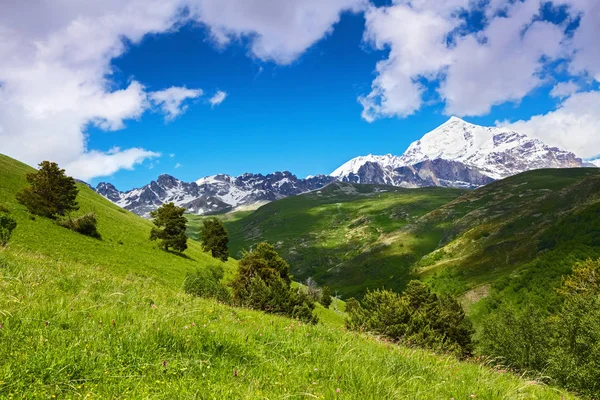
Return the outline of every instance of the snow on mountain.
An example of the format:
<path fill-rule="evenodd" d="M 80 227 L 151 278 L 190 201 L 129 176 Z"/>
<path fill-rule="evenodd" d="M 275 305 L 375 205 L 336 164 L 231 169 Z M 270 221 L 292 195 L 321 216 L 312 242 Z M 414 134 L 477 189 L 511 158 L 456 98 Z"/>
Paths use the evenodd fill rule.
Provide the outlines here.
<path fill-rule="evenodd" d="M 360 156 L 350 160 L 331 173 L 330 176 L 342 180 L 349 177 L 356 177 L 354 178 L 346 179 L 355 183 L 361 183 L 361 174 L 358 173 L 363 169 L 365 165 L 376 165 L 383 171 L 382 181 L 376 183 L 383 184 L 393 184 L 393 170 L 404 165 L 400 157 L 389 154 L 380 156 L 370 154 L 366 156 Z"/>
<path fill-rule="evenodd" d="M 330 175 L 338 180 L 361 183 L 389 184 L 408 187 L 431 186 L 477 187 L 499 179 L 532 169 L 582 167 L 586 164 L 572 153 L 545 144 L 539 140 L 506 128 L 486 127 L 471 124 L 457 117 L 451 117 L 448 121 L 411 144 L 403 155 L 399 157 L 390 155 L 357 157 L 336 170 Z"/>
<path fill-rule="evenodd" d="M 460 162 L 468 166 L 477 168 L 486 175 L 494 179 L 499 179 L 531 169 L 569 167 L 579 167 L 583 164 L 574 154 L 545 144 L 539 140 L 531 138 L 524 134 L 506 128 L 490 127 L 484 127 L 468 123 L 457 117 L 451 117 L 446 123 L 426 134 L 419 140 L 411 144 L 401 158 L 404 165 L 413 165 L 428 160 L 442 159 Z"/>
<path fill-rule="evenodd" d="M 386 155 L 381 156 L 371 155 L 354 158 L 341 166 L 329 175 L 310 176 L 302 180 L 287 171 L 264 175 L 247 173 L 237 177 L 222 174 L 202 178 L 190 183 L 184 182 L 168 175 L 162 175 L 144 187 L 120 193 L 112 184 L 103 182 L 97 186 L 96 191 L 120 206 L 145 217 L 163 203 L 171 202 L 186 208 L 189 213 L 208 214 L 228 211 L 239 207 L 262 203 L 318 189 L 335 180 L 365 184 L 383 184 L 407 187 L 437 186 L 475 188 L 505 177 L 532 169 L 600 166 L 600 160 L 584 162 L 572 153 L 545 144 L 539 140 L 506 128 L 486 127 L 471 124 L 453 116 L 448 121 L 411 144 L 402 156 Z"/>
<path fill-rule="evenodd" d="M 171 202 L 186 209 L 188 213 L 201 214 L 209 214 L 229 211 L 237 207 L 270 201 L 320 188 L 334 179 L 324 175 L 317 176 L 306 179 L 300 179 L 286 171 L 266 175 L 258 174 L 244 174 L 238 177 L 234 177 L 227 175 L 217 175 L 206 177 L 190 183 L 181 181 L 169 175 L 160 175 L 156 181 L 142 187 L 125 192 L 118 191 L 112 184 L 104 182 L 98 184 L 96 191 L 116 204 L 139 215 L 148 216 L 150 212 L 165 203 Z"/>

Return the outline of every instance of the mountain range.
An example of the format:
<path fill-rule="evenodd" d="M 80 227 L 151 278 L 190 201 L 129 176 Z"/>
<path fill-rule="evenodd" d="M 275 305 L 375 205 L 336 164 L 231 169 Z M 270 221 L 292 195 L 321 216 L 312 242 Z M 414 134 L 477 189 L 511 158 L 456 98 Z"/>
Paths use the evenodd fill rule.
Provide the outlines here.
<path fill-rule="evenodd" d="M 173 202 L 194 214 L 212 214 L 226 212 L 242 206 L 251 206 L 318 189 L 334 181 L 367 184 L 380 184 L 411 188 L 435 186 L 462 188 L 476 188 L 506 177 L 530 170 L 548 168 L 594 167 L 598 164 L 586 162 L 572 153 L 546 144 L 539 140 L 507 128 L 477 126 L 452 116 L 448 121 L 411 144 L 403 155 L 361 156 L 350 160 L 328 175 L 313 176 L 301 179 L 286 171 L 264 175 L 247 173 L 237 177 L 222 174 L 199 179 L 195 182 L 184 182 L 168 175 L 162 175 L 147 185 L 125 192 L 118 191 L 111 183 L 102 182 L 94 189 L 100 194 L 118 205 L 144 217 L 163 203 Z"/>

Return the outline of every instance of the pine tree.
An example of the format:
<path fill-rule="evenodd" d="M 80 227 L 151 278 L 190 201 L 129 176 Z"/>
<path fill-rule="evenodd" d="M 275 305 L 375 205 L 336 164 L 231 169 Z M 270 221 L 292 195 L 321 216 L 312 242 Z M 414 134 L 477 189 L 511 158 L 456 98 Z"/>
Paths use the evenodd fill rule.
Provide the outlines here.
<path fill-rule="evenodd" d="M 60 169 L 56 163 L 44 161 L 39 164 L 40 168 L 37 172 L 25 175 L 29 185 L 30 185 L 17 194 L 17 200 L 22 204 L 26 206 L 30 213 L 41 216 L 50 218 L 54 218 L 68 214 L 72 211 L 78 210 L 76 199 L 78 192 L 75 180 L 71 177 L 67 176 L 64 169 Z"/>
<path fill-rule="evenodd" d="M 222 221 L 217 218 L 210 218 L 205 220 L 200 232 L 200 237 L 202 245 L 204 251 L 211 252 L 212 257 L 226 262 L 228 258 L 228 246 L 229 238 L 228 233 Z"/>
<path fill-rule="evenodd" d="M 152 228 L 150 236 L 150 240 L 161 240 L 160 245 L 163 249 L 167 251 L 171 248 L 177 251 L 182 252 L 187 249 L 187 242 L 186 229 L 187 219 L 183 216 L 185 208 L 175 206 L 173 203 L 163 204 L 163 205 L 156 210 L 152 211 L 150 214 L 156 227 Z"/>

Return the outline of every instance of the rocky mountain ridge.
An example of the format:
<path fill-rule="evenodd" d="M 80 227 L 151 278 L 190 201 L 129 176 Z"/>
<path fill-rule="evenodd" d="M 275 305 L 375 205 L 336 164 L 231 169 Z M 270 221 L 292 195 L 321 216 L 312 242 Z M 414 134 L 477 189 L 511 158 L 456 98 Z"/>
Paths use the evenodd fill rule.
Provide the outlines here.
<path fill-rule="evenodd" d="M 111 183 L 102 182 L 96 188 L 97 192 L 118 205 L 143 216 L 148 216 L 150 212 L 165 203 L 172 202 L 187 209 L 190 214 L 212 214 L 230 211 L 238 207 L 272 201 L 318 189 L 333 181 L 413 187 L 435 186 L 465 188 L 476 188 L 506 177 L 530 170 L 545 168 L 599 167 L 600 159 L 593 163 L 584 161 L 573 153 L 547 145 L 539 140 L 506 128 L 485 127 L 472 124 L 453 116 L 448 121 L 411 144 L 402 156 L 388 155 L 370 155 L 357 157 L 342 165 L 329 175 L 319 175 L 301 179 L 287 171 L 264 175 L 247 173 L 236 177 L 223 174 L 201 178 L 194 182 L 184 182 L 168 175 L 162 175 L 144 187 L 120 193 Z"/>

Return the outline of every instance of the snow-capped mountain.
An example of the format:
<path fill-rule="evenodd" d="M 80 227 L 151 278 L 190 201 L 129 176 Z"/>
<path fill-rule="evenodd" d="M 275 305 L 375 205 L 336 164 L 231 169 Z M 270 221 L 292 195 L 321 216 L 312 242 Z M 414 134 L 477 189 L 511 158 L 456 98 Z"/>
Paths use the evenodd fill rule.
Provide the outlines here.
<path fill-rule="evenodd" d="M 162 175 L 144 187 L 120 193 L 111 183 L 100 183 L 95 190 L 118 205 L 145 217 L 163 203 L 172 202 L 187 209 L 189 213 L 204 214 L 224 212 L 242 206 L 266 202 L 318 189 L 335 180 L 365 184 L 383 184 L 407 187 L 439 186 L 450 187 L 475 188 L 505 177 L 529 170 L 543 168 L 600 167 L 600 159 L 586 163 L 570 152 L 554 147 L 550 147 L 539 140 L 506 128 L 480 126 L 468 123 L 456 117 L 452 117 L 448 121 L 411 144 L 402 156 L 387 155 L 379 156 L 371 155 L 354 158 L 338 168 L 328 176 L 320 175 L 300 179 L 288 172 L 277 172 L 267 175 L 247 173 L 237 177 L 226 175 L 215 175 L 199 179 L 195 182 L 183 182 L 169 175 Z"/>
<path fill-rule="evenodd" d="M 430 186 L 477 187 L 499 179 L 529 170 L 543 168 L 566 168 L 588 166 L 572 153 L 555 147 L 550 147 L 539 140 L 506 128 L 480 126 L 468 123 L 457 117 L 452 117 L 445 123 L 411 144 L 404 154 L 399 157 L 391 155 L 359 157 L 349 161 L 331 174 L 335 179 L 359 183 L 384 183 L 407 187 Z"/>
<path fill-rule="evenodd" d="M 322 187 L 334 179 L 324 175 L 315 176 L 305 179 L 300 179 L 286 171 L 266 175 L 258 174 L 244 174 L 238 177 L 234 177 L 227 175 L 217 175 L 200 179 L 195 182 L 183 182 L 169 175 L 160 175 L 156 181 L 142 187 L 125 192 L 118 191 L 112 184 L 104 182 L 97 185 L 96 191 L 116 204 L 139 215 L 148 216 L 150 212 L 165 203 L 172 202 L 179 206 L 185 207 L 188 213 L 201 214 L 207 214 L 225 212 L 240 206 L 275 200 L 289 196 L 302 193 Z"/>

